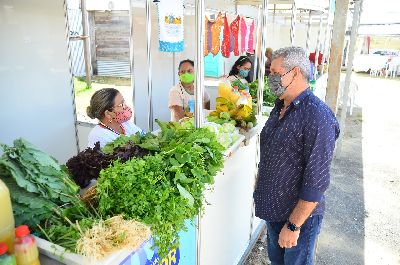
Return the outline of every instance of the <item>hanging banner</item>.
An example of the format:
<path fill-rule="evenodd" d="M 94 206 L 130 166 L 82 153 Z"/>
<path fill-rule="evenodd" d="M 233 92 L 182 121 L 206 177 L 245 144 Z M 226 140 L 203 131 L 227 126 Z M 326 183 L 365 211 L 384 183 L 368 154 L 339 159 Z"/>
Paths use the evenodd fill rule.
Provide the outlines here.
<path fill-rule="evenodd" d="M 160 51 L 165 52 L 180 52 L 184 50 L 184 34 L 183 19 L 184 15 L 183 0 L 163 0 L 158 3 L 159 36 L 159 47 Z"/>

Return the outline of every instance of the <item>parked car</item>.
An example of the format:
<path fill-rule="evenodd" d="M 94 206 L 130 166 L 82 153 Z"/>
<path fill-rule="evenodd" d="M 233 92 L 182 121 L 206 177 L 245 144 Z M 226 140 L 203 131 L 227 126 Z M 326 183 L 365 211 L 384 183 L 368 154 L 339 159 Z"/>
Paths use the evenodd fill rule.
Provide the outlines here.
<path fill-rule="evenodd" d="M 390 58 L 395 61 L 399 61 L 400 57 L 400 50 L 379 49 L 375 49 L 377 50 L 372 50 L 370 54 L 360 54 L 355 56 L 353 63 L 353 70 L 356 72 L 381 71 L 380 70 L 384 69 L 386 64 Z"/>

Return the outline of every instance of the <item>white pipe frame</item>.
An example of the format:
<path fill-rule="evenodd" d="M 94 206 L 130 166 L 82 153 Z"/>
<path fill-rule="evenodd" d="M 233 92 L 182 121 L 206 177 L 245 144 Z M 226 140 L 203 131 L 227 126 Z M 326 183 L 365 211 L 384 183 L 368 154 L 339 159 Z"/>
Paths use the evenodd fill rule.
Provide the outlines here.
<path fill-rule="evenodd" d="M 297 9 L 294 1 L 292 5 L 291 25 L 290 32 L 290 40 L 291 46 L 294 46 L 295 40 L 295 35 L 296 17 Z"/>
<path fill-rule="evenodd" d="M 310 53 L 310 49 L 308 48 L 310 48 L 311 30 L 312 14 L 312 10 L 309 10 L 309 15 L 307 27 L 307 31 L 306 48 L 306 54 L 308 55 Z"/>
<path fill-rule="evenodd" d="M 204 88 L 204 57 L 203 50 L 204 46 L 205 26 L 205 0 L 196 0 L 195 3 L 195 12 L 196 34 L 196 46 L 195 67 L 195 71 L 196 75 L 195 80 L 195 124 L 196 128 L 201 128 L 203 121 L 203 110 Z M 197 218 L 196 241 L 196 264 L 200 265 L 201 263 L 201 210 Z"/>
<path fill-rule="evenodd" d="M 361 8 L 363 0 L 357 0 L 355 5 L 352 24 L 350 41 L 349 50 L 348 63 L 347 67 L 344 87 L 342 95 L 343 99 L 342 102 L 342 106 L 339 125 L 340 124 L 341 131 L 337 145 L 336 155 L 340 156 L 341 154 L 343 138 L 345 131 L 345 125 L 347 113 L 347 104 L 349 97 L 350 86 L 352 71 L 353 62 L 356 44 L 360 19 Z"/>
<path fill-rule="evenodd" d="M 148 71 L 147 89 L 148 105 L 148 129 L 150 132 L 153 131 L 153 114 L 152 89 L 152 69 L 151 48 L 151 6 L 152 0 L 146 0 L 146 5 L 145 9 L 146 13 L 146 26 L 147 40 L 146 49 L 147 53 Z"/>
<path fill-rule="evenodd" d="M 315 54 L 315 58 L 314 62 L 315 66 L 314 76 L 314 80 L 316 80 L 318 71 L 318 60 L 320 52 L 320 47 L 322 31 L 323 19 L 324 14 L 322 13 L 320 16 L 319 30 L 318 33 L 316 47 Z"/>
<path fill-rule="evenodd" d="M 133 8 L 133 4 L 134 0 L 130 0 L 129 3 L 129 12 L 130 32 L 129 44 L 130 52 L 130 75 L 131 79 L 132 97 L 133 108 L 132 109 L 133 115 L 133 119 L 134 123 L 136 123 L 136 119 L 135 96 L 135 88 L 134 67 L 134 40 L 133 36 L 134 30 Z"/>

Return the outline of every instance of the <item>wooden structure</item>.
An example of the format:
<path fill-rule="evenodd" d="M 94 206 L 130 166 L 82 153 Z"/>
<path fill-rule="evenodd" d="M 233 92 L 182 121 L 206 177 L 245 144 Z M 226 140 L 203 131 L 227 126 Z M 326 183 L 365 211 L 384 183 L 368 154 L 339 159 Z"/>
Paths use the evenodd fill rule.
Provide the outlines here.
<path fill-rule="evenodd" d="M 130 76 L 130 48 L 129 44 L 130 34 L 130 28 L 129 13 L 127 9 L 126 11 L 89 11 L 89 29 L 91 52 L 91 63 L 94 74 L 102 75 L 123 76 Z"/>

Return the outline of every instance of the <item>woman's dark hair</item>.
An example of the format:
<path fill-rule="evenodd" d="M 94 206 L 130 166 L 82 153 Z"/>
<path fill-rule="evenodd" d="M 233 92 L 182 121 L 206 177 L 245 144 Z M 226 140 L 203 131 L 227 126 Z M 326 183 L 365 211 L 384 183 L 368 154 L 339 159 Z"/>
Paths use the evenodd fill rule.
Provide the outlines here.
<path fill-rule="evenodd" d="M 231 69 L 229 73 L 229 77 L 230 76 L 238 75 L 239 74 L 239 70 L 237 68 L 242 66 L 247 63 L 248 63 L 252 64 L 251 60 L 246 56 L 240 56 L 239 58 L 234 64 Z"/>
<path fill-rule="evenodd" d="M 181 61 L 179 64 L 178 70 L 179 68 L 179 71 L 181 67 L 184 63 L 188 63 L 192 65 L 193 68 L 194 66 L 194 61 L 189 59 L 188 59 Z"/>
<path fill-rule="evenodd" d="M 119 92 L 117 89 L 111 88 L 103 88 L 103 89 L 96 91 L 92 96 L 90 102 L 90 106 L 87 107 L 87 114 L 91 119 L 95 119 L 96 118 L 100 120 L 104 119 L 104 114 L 106 110 L 107 110 L 111 111 L 114 106 L 115 102 L 115 98 Z"/>

